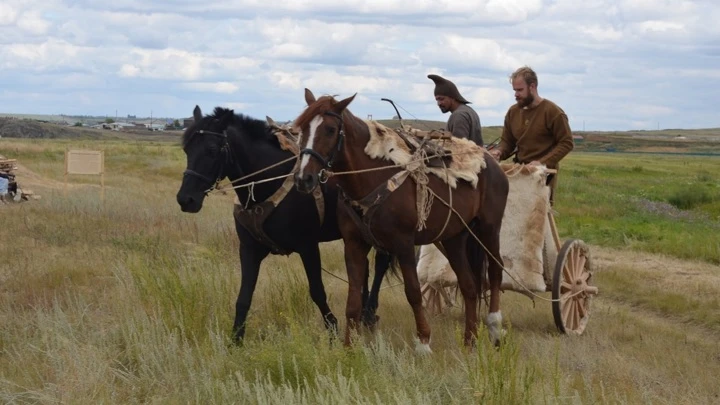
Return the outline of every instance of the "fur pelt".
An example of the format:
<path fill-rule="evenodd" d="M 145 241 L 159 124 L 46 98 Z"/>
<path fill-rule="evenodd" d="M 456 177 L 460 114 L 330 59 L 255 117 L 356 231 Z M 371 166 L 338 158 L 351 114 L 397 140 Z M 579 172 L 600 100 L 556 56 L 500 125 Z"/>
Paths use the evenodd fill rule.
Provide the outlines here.
<path fill-rule="evenodd" d="M 545 166 L 536 166 L 502 165 L 509 179 L 510 189 L 501 229 L 500 249 L 505 268 L 513 277 L 503 272 L 502 289 L 526 293 L 525 287 L 533 292 L 546 292 L 546 277 L 549 281 L 550 274 L 546 272 L 543 260 L 543 251 L 545 242 L 554 248 L 554 244 L 549 229 L 549 189 L 545 184 Z M 421 246 L 420 257 L 417 269 L 419 279 L 423 285 L 427 283 L 439 288 L 457 285 L 457 279 L 447 260 L 434 245 Z M 554 261 L 557 253 L 553 252 L 548 259 Z"/>
<path fill-rule="evenodd" d="M 448 168 L 425 167 L 425 172 L 434 174 L 452 187 L 456 189 L 458 180 L 468 181 L 473 187 L 477 187 L 478 175 L 486 166 L 485 157 L 485 149 L 466 139 L 451 137 L 450 139 L 434 141 L 442 149 L 451 155 L 451 162 Z M 375 159 L 384 159 L 399 165 L 408 165 L 415 159 L 409 147 L 397 133 L 396 131 L 374 121 L 365 121 L 370 131 L 370 139 L 364 150 L 367 155 Z M 412 170 L 415 166 L 410 164 L 409 169 Z"/>

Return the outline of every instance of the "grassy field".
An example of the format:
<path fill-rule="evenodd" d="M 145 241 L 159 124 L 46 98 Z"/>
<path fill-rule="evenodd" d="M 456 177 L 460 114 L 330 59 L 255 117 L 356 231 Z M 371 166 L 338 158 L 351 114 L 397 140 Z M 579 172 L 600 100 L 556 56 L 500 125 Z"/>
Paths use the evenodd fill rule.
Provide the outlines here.
<path fill-rule="evenodd" d="M 561 238 L 581 238 L 592 245 L 596 284 L 600 289 L 586 333 L 580 337 L 560 336 L 554 327 L 550 305 L 511 292 L 503 295 L 503 313 L 509 332 L 507 344 L 498 352 L 490 346 L 484 330 L 474 351 L 463 349 L 460 308 L 431 317 L 433 355 L 419 358 L 414 352 L 412 315 L 398 280 L 388 279 L 381 294 L 379 332 L 364 335 L 364 343 L 348 350 L 328 338 L 309 295 L 297 256 L 269 258 L 264 264 L 248 322 L 247 339 L 242 347 L 231 346 L 228 339 L 239 282 L 238 242 L 232 225 L 231 196 L 213 195 L 199 214 L 182 214 L 174 200 L 184 168 L 184 155 L 176 142 L 163 140 L 1 140 L 0 155 L 20 160 L 19 182 L 42 196 L 42 200 L 0 207 L 0 401 L 4 403 L 401 403 L 574 404 L 597 403 L 708 404 L 720 402 L 720 231 L 720 157 L 574 153 L 563 162 L 556 208 Z M 63 194 L 63 152 L 67 146 L 106 150 L 105 202 L 100 201 L 97 177 L 72 177 L 67 199 Z M 331 307 L 344 325 L 345 282 L 328 275 L 324 276 Z M 340 241 L 322 245 L 323 268 L 345 279 Z"/>

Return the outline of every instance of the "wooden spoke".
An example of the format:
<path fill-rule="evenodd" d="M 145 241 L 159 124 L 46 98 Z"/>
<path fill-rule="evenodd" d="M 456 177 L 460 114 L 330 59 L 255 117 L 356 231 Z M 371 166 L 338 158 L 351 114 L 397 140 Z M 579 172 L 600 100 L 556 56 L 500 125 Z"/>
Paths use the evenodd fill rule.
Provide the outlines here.
<path fill-rule="evenodd" d="M 592 274 L 588 247 L 584 242 L 578 239 L 573 239 L 565 242 L 559 252 L 552 281 L 553 313 L 556 325 L 561 332 L 578 335 L 582 334 L 586 326 L 590 312 L 590 298 L 598 292 L 598 288 L 587 284 Z"/>

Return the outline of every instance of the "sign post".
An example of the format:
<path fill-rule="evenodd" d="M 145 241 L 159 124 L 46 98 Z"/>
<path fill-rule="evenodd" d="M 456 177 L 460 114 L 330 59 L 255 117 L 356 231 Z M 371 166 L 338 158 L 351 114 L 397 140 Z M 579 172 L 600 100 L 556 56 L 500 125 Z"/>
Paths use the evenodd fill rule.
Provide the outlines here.
<path fill-rule="evenodd" d="M 100 191 L 101 201 L 104 201 L 104 151 L 82 150 L 76 150 L 66 149 L 65 156 L 65 177 L 64 192 L 67 198 L 67 193 L 68 175 L 72 174 L 89 175 L 100 175 Z"/>

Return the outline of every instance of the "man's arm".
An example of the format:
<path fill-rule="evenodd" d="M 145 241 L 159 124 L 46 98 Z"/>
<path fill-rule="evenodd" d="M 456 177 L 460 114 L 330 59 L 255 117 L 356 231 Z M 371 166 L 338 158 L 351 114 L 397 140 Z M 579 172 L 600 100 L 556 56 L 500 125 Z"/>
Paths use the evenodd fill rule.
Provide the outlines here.
<path fill-rule="evenodd" d="M 497 148 L 498 152 L 497 153 L 498 159 L 499 161 L 507 159 L 511 155 L 515 148 L 515 144 L 514 137 L 510 129 L 509 114 L 506 114 L 504 121 L 504 124 L 499 144 Z"/>
<path fill-rule="evenodd" d="M 574 149 L 574 142 L 572 136 L 572 132 L 570 128 L 567 115 L 563 113 L 559 114 L 552 120 L 550 128 L 553 134 L 555 140 L 555 144 L 548 154 L 544 156 L 540 160 L 541 163 L 549 167 L 557 167 L 559 161 L 565 157 L 568 153 Z"/>

